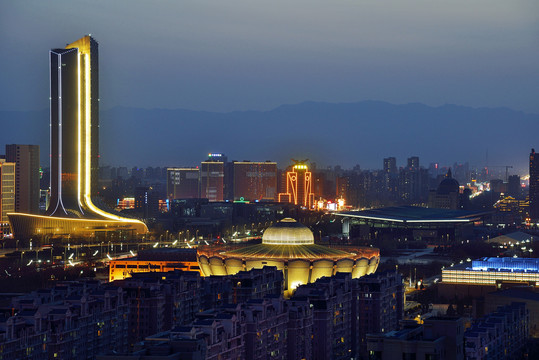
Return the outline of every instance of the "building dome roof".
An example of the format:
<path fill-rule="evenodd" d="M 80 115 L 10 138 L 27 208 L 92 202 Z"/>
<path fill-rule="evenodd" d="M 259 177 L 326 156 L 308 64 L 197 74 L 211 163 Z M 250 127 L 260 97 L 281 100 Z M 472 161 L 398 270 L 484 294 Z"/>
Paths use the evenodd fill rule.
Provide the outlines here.
<path fill-rule="evenodd" d="M 314 243 L 314 237 L 312 231 L 307 227 L 290 218 L 286 218 L 266 229 L 263 235 L 262 243 L 247 246 L 201 247 L 197 248 L 197 257 L 199 265 L 205 276 L 216 275 L 232 275 L 244 270 L 261 269 L 265 266 L 273 266 L 283 271 L 285 297 L 289 297 L 297 286 L 311 282 L 325 276 L 332 276 L 339 272 L 351 273 L 353 278 L 358 278 L 367 274 L 374 273 L 379 263 L 379 250 L 371 247 L 346 247 L 324 246 Z"/>
<path fill-rule="evenodd" d="M 458 193 L 460 185 L 459 185 L 458 181 L 453 178 L 452 177 L 451 171 L 450 168 L 446 176 L 446 177 L 439 185 L 436 192 L 439 195 L 447 195 L 451 193 Z"/>
<path fill-rule="evenodd" d="M 262 239 L 262 244 L 267 245 L 310 245 L 314 244 L 314 237 L 312 231 L 304 225 L 291 218 L 285 218 L 265 230 Z"/>

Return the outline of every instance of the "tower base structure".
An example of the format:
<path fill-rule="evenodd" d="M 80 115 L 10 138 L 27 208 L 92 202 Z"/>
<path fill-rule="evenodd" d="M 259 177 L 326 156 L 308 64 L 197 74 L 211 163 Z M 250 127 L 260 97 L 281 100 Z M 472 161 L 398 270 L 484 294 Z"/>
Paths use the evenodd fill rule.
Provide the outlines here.
<path fill-rule="evenodd" d="M 81 238 L 93 238 L 100 233 L 112 233 L 110 232 L 122 233 L 130 237 L 140 235 L 145 235 L 149 230 L 144 222 L 134 219 L 130 219 L 122 218 L 118 220 L 97 219 L 66 218 L 17 213 L 8 213 L 8 217 L 13 235 L 15 239 L 45 238 L 58 238 L 62 237 Z"/>

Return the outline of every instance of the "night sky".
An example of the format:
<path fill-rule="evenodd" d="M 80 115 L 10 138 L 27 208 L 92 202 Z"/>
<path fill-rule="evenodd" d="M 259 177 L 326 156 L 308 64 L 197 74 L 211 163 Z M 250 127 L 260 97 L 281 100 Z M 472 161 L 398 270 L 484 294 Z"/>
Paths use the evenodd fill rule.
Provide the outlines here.
<path fill-rule="evenodd" d="M 126 1 L 1 1 L 0 9 L 0 110 L 40 110 L 48 108 L 48 52 L 50 48 L 61 47 L 89 33 L 100 43 L 100 107 L 105 110 L 118 106 L 146 108 L 187 109 L 225 112 L 237 110 L 269 110 L 283 104 L 293 104 L 305 101 L 348 102 L 379 100 L 397 104 L 417 102 L 433 106 L 455 104 L 476 107 L 505 107 L 530 113 L 539 113 L 539 2 L 535 0 L 455 0 L 321 1 L 317 0 L 225 1 Z"/>
<path fill-rule="evenodd" d="M 271 109 L 282 104 L 309 101 L 347 102 L 366 100 L 381 100 L 396 103 L 419 102 L 431 105 L 450 103 L 469 106 L 506 107 L 539 114 L 537 95 L 539 88 L 539 1 L 501 0 L 456 0 L 322 1 L 314 0 L 274 1 L 175 1 L 1 1 L 0 6 L 0 65 L 2 69 L 0 88 L 0 110 L 44 109 L 48 107 L 48 49 L 62 47 L 90 32 L 100 44 L 101 104 L 104 109 L 120 105 L 148 108 L 179 108 L 218 111 Z"/>

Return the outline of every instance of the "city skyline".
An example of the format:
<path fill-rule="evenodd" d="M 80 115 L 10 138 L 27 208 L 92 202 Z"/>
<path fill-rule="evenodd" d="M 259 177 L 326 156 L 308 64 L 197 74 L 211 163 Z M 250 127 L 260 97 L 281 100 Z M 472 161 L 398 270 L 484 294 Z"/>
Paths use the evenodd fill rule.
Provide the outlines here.
<path fill-rule="evenodd" d="M 269 112 L 247 112 L 225 113 L 195 112 L 183 110 L 149 110 L 126 108 L 100 111 L 100 164 L 122 166 L 194 166 L 209 152 L 216 151 L 225 152 L 232 160 L 275 161 L 281 164 L 289 163 L 290 158 L 308 158 L 320 167 L 335 165 L 351 168 L 358 164 L 364 169 L 381 169 L 382 158 L 396 157 L 399 165 L 406 165 L 405 158 L 419 156 L 424 167 L 432 162 L 449 165 L 468 162 L 474 167 L 513 165 L 512 173 L 527 174 L 527 155 L 536 142 L 535 133 L 539 132 L 539 115 L 528 115 L 506 109 L 480 109 L 452 106 L 436 108 L 420 104 L 397 105 L 381 102 L 366 102 L 343 104 L 311 103 L 280 107 Z M 41 165 L 48 163 L 48 138 L 41 135 L 48 130 L 49 109 L 38 112 L 0 112 L 0 118 L 11 119 L 4 126 L 0 136 L 0 143 L 39 144 L 42 150 Z M 283 131 L 291 125 L 302 129 L 300 137 L 295 131 Z M 157 146 L 140 146 L 136 144 L 160 144 Z M 418 133 L 418 127 L 427 133 Z M 516 136 L 507 136 L 509 130 Z"/>
<path fill-rule="evenodd" d="M 528 0 L 431 1 L 427 0 L 347 1 L 309 0 L 252 2 L 245 0 L 210 1 L 82 0 L 0 1 L 0 68 L 4 69 L 0 83 L 0 146 L 6 149 L 0 156 L 0 281 L 0 359 L 147 359 L 266 360 L 307 359 L 318 360 L 539 358 L 539 178 L 537 85 L 539 81 L 539 3 Z"/>

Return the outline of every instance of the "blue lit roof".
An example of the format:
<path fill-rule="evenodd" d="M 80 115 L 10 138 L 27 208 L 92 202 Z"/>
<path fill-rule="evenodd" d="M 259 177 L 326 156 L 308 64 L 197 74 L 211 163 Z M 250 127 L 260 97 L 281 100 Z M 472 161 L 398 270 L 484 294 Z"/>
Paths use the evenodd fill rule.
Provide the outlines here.
<path fill-rule="evenodd" d="M 478 259 L 472 261 L 472 270 L 489 270 L 489 269 L 501 271 L 505 270 L 508 271 L 530 271 L 539 272 L 539 258 L 519 258 L 505 257 L 501 258 L 489 257 L 484 258 Z"/>

